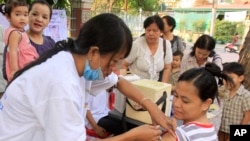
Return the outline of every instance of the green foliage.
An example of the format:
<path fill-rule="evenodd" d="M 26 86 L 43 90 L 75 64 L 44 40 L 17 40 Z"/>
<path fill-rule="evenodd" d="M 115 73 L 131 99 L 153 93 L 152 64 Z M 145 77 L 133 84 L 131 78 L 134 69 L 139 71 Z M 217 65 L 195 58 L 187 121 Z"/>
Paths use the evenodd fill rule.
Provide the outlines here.
<path fill-rule="evenodd" d="M 235 33 L 237 32 L 241 35 L 243 34 L 244 30 L 244 28 L 243 23 L 232 22 L 221 20 L 216 20 L 215 27 L 215 34 L 214 36 L 217 41 L 220 41 L 224 43 L 231 42 L 232 38 L 233 38 Z"/>
<path fill-rule="evenodd" d="M 128 3 L 127 12 L 133 14 L 139 13 L 139 9 L 142 8 L 143 11 L 154 12 L 154 11 L 156 12 L 160 10 L 160 4 L 158 0 L 128 0 Z M 124 0 L 116 0 L 113 5 L 112 10 L 113 11 L 117 12 L 125 9 L 124 4 L 125 6 Z M 102 9 L 108 6 L 102 6 L 106 4 L 104 3 L 100 3 L 99 1 L 94 1 L 93 6 L 97 2 L 98 8 L 96 9 L 101 11 L 105 9 Z"/>
<path fill-rule="evenodd" d="M 159 10 L 160 4 L 159 5 L 158 0 L 137 0 L 141 2 L 139 3 L 138 1 L 138 6 L 142 8 L 143 11 L 151 11 L 149 12 L 158 11 Z"/>
<path fill-rule="evenodd" d="M 185 31 L 186 29 L 186 23 L 187 23 L 185 19 L 181 19 L 179 23 L 179 27 L 180 31 Z"/>
<path fill-rule="evenodd" d="M 192 25 L 195 30 L 195 32 L 199 33 L 200 32 L 204 32 L 206 25 L 205 20 L 203 19 L 199 19 L 195 21 L 192 23 Z"/>
<path fill-rule="evenodd" d="M 54 4 L 53 0 L 45 0 L 52 6 Z"/>
<path fill-rule="evenodd" d="M 57 3 L 52 5 L 53 8 L 56 9 L 65 9 L 66 10 L 66 14 L 69 15 L 70 15 L 71 7 L 70 1 L 68 0 L 58 0 Z M 48 0 L 51 1 L 53 2 L 53 0 Z"/>
<path fill-rule="evenodd" d="M 239 33 L 240 37 L 242 37 L 244 33 L 245 27 L 243 22 L 239 22 L 238 24 L 237 22 L 236 28 L 236 32 Z"/>

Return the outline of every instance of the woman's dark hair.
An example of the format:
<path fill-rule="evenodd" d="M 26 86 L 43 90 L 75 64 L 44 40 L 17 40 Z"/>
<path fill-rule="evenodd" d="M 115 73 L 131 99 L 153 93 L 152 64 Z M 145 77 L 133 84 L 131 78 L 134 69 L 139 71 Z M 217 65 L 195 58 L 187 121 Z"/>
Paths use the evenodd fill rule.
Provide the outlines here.
<path fill-rule="evenodd" d="M 194 44 L 193 48 L 192 46 L 192 51 L 190 52 L 190 56 L 195 56 L 195 52 L 196 48 L 203 49 L 205 49 L 211 52 L 209 56 L 209 57 L 213 57 L 215 53 L 214 49 L 215 49 L 216 42 L 214 38 L 212 36 L 205 34 L 202 35 L 198 38 Z"/>
<path fill-rule="evenodd" d="M 203 67 L 197 68 L 193 68 L 184 72 L 185 73 L 181 74 L 177 82 L 182 81 L 192 82 L 195 87 L 197 88 L 199 95 L 200 99 L 203 101 L 205 101 L 210 98 L 213 100 L 216 98 L 217 98 L 219 102 L 218 95 L 218 86 L 215 77 L 219 78 L 219 85 L 222 85 L 222 81 L 220 80 L 224 80 L 227 82 L 232 86 L 234 86 L 232 79 L 225 74 L 221 72 L 220 68 L 215 64 L 213 63 L 208 63 Z"/>
<path fill-rule="evenodd" d="M 153 15 L 155 16 L 150 16 L 145 19 L 144 24 L 144 29 L 145 29 L 152 24 L 155 23 L 160 30 L 161 31 L 163 32 L 164 30 L 164 24 L 160 16 L 158 15 Z"/>
<path fill-rule="evenodd" d="M 52 14 L 52 9 L 48 2 L 44 0 L 36 0 L 32 2 L 29 7 L 29 12 L 30 12 L 35 4 L 38 4 L 45 5 L 49 8 L 50 12 L 50 16 L 49 14 L 51 20 Z"/>
<path fill-rule="evenodd" d="M 28 5 L 26 1 L 27 0 L 7 0 L 5 4 L 1 4 L 0 7 L 0 11 L 3 15 L 7 15 L 9 16 L 11 15 L 11 11 L 14 10 L 12 9 L 18 6 L 28 6 Z"/>
<path fill-rule="evenodd" d="M 12 82 L 25 71 L 30 68 L 34 66 L 38 65 L 50 58 L 54 55 L 61 51 L 68 51 L 72 53 L 83 55 L 87 54 L 91 46 L 95 46 L 99 47 L 100 55 L 104 54 L 113 53 L 113 55 L 124 49 L 125 53 L 125 58 L 129 53 L 132 46 L 132 35 L 129 29 L 123 21 L 117 16 L 113 14 L 109 13 L 104 13 L 106 14 L 101 14 L 96 16 L 92 18 L 84 24 L 81 29 L 78 37 L 75 41 L 72 39 L 65 40 L 57 42 L 54 48 L 53 48 L 42 55 L 36 60 L 32 62 L 28 65 L 16 72 L 13 78 L 9 84 Z"/>
<path fill-rule="evenodd" d="M 243 65 L 239 64 L 241 63 L 235 62 L 227 62 L 229 63 L 224 63 L 223 66 L 223 72 L 226 73 L 233 73 L 237 75 L 238 76 L 244 75 L 244 71 L 245 73 Z"/>
<path fill-rule="evenodd" d="M 174 18 L 168 15 L 164 16 L 161 18 L 164 20 L 165 19 L 168 25 L 173 27 L 171 29 L 170 31 L 173 32 L 173 30 L 174 30 L 176 26 L 176 22 Z"/>

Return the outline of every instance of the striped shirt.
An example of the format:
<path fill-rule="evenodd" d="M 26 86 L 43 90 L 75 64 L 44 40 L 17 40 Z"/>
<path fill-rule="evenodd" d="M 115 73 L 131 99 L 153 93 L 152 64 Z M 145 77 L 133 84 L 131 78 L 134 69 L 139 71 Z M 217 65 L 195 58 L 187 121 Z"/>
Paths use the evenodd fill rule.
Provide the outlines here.
<path fill-rule="evenodd" d="M 218 141 L 218 137 L 214 127 L 212 124 L 204 124 L 195 122 L 191 122 L 184 125 L 177 127 L 176 132 L 177 137 L 176 141 Z"/>
<path fill-rule="evenodd" d="M 245 112 L 250 110 L 250 93 L 247 89 L 246 90 L 242 84 L 239 89 L 238 89 L 236 93 L 233 97 L 229 98 L 229 94 L 225 95 L 223 112 L 222 115 L 222 120 L 221 124 L 220 131 L 227 133 L 230 133 L 230 125 L 237 125 L 241 124 L 242 118 L 243 120 L 244 112 Z"/>

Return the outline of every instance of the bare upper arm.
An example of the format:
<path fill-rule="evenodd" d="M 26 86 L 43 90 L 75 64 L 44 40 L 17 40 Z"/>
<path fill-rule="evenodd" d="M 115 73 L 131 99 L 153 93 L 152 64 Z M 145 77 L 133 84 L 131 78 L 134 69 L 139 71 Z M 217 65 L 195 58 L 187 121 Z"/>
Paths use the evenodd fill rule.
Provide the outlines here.
<path fill-rule="evenodd" d="M 21 33 L 17 31 L 12 31 L 9 36 L 8 41 L 8 46 L 10 51 L 14 51 L 17 50 L 19 42 L 20 42 L 21 38 Z"/>
<path fill-rule="evenodd" d="M 163 135 L 162 140 L 163 141 L 176 141 L 176 137 L 175 137 L 169 133 L 167 133 Z"/>

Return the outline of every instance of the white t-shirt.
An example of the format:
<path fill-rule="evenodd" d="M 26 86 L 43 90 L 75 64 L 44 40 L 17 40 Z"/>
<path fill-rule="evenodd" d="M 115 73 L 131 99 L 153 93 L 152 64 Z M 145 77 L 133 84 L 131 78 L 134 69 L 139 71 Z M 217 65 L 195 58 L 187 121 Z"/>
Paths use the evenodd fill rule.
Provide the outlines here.
<path fill-rule="evenodd" d="M 159 78 L 159 72 L 164 68 L 164 64 L 170 64 L 172 61 L 172 51 L 170 42 L 166 40 L 166 49 L 164 61 L 163 60 L 164 53 L 163 50 L 163 39 L 159 37 L 159 41 L 157 49 L 154 55 L 152 55 L 150 50 L 146 42 L 146 40 L 144 36 L 143 37 L 137 38 L 133 43 L 133 45 L 129 55 L 126 59 L 124 60 L 130 64 L 130 68 L 132 72 L 139 76 L 140 78 L 145 79 L 158 80 Z"/>
<path fill-rule="evenodd" d="M 108 108 L 109 94 L 106 90 L 102 90 L 99 94 L 95 96 L 89 95 L 88 108 L 90 111 L 96 123 L 103 117 L 107 116 L 109 111 L 111 110 Z M 85 122 L 87 129 L 91 129 L 93 128 L 92 126 L 87 119 L 87 117 Z"/>
<path fill-rule="evenodd" d="M 117 75 L 113 73 L 110 74 L 110 75 L 103 80 L 96 81 L 92 81 L 92 84 L 90 92 L 91 93 L 94 95 L 88 95 L 88 109 L 90 110 L 93 117 L 96 122 L 96 123 L 103 117 L 107 116 L 110 110 L 108 106 L 109 102 L 109 93 L 105 90 L 113 86 L 117 83 L 118 79 Z M 92 127 L 86 117 L 86 123 L 85 123 L 87 128 L 92 129 Z"/>
<path fill-rule="evenodd" d="M 90 82 L 89 84 L 91 85 L 86 85 L 86 88 L 87 92 L 91 93 L 89 94 L 92 95 L 96 96 L 97 95 L 105 89 L 107 89 L 115 85 L 118 81 L 118 76 L 114 73 L 112 72 L 111 74 L 106 77 L 104 78 L 106 79 L 101 80 L 91 81 L 87 81 L 85 82 Z"/>
<path fill-rule="evenodd" d="M 85 124 L 83 115 L 84 115 L 87 109 L 84 109 L 85 99 L 85 80 L 80 78 L 75 67 L 74 61 L 71 53 L 63 51 L 61 51 L 45 62 L 28 70 L 25 72 L 10 84 L 0 102 L 0 141 L 84 141 L 86 138 Z"/>

